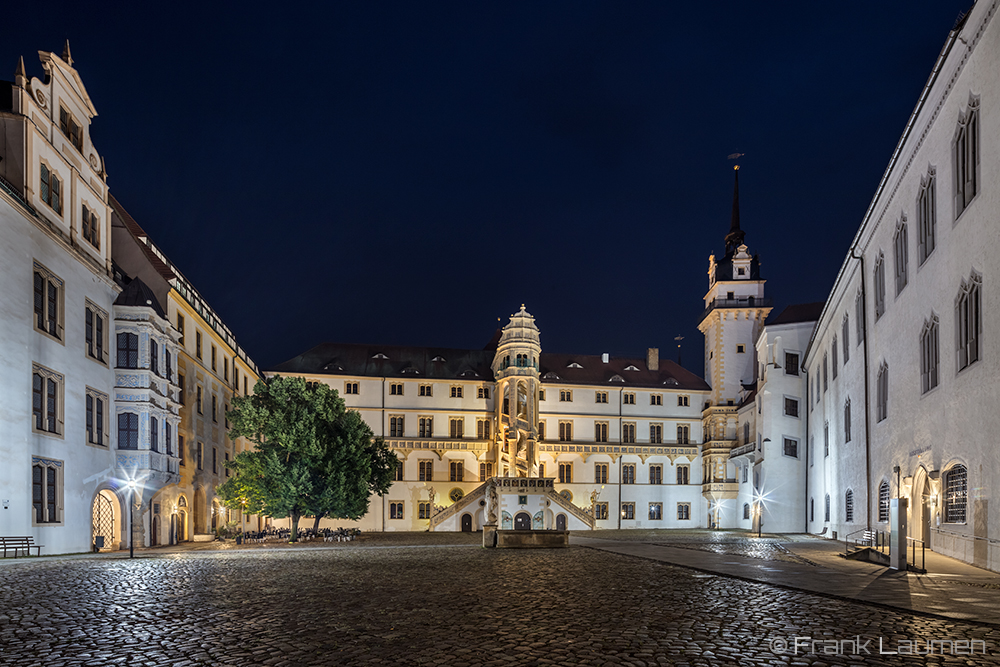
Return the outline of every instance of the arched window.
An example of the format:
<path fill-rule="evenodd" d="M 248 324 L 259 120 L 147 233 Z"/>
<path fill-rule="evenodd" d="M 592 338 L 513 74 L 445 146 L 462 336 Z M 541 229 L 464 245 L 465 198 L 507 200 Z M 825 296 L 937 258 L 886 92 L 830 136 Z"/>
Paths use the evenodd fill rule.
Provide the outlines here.
<path fill-rule="evenodd" d="M 883 479 L 879 487 L 878 498 L 878 522 L 889 522 L 889 483 Z"/>
<path fill-rule="evenodd" d="M 921 361 L 921 392 L 925 393 L 938 385 L 939 352 L 939 329 L 937 316 L 932 315 L 930 319 L 925 321 L 920 337 Z"/>
<path fill-rule="evenodd" d="M 978 338 L 981 328 L 980 305 L 981 277 L 974 273 L 969 281 L 963 281 L 956 303 L 958 368 L 962 370 L 978 360 L 980 349 Z"/>
<path fill-rule="evenodd" d="M 743 507 L 743 518 L 745 519 L 749 519 L 751 518 L 750 509 L 750 505 L 746 503 L 745 503 Z"/>
<path fill-rule="evenodd" d="M 848 489 L 845 494 L 845 521 L 849 523 L 853 521 L 853 490 Z"/>
<path fill-rule="evenodd" d="M 958 464 L 951 468 L 945 473 L 943 486 L 944 490 L 944 514 L 946 523 L 966 523 L 967 519 L 967 470 L 964 465 Z"/>

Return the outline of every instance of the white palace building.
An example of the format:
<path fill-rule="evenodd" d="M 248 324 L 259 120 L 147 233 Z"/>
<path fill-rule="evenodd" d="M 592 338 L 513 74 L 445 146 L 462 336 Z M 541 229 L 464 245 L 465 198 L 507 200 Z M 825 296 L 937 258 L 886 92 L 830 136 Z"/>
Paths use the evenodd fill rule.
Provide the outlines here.
<path fill-rule="evenodd" d="M 384 438 L 402 462 L 395 483 L 356 526 L 368 531 L 479 530 L 495 521 L 500 529 L 716 528 L 810 533 L 836 539 L 889 527 L 891 507 L 906 507 L 910 536 L 945 554 L 1000 572 L 1000 450 L 991 440 L 1000 430 L 1000 28 L 996 1 L 979 0 L 950 31 L 825 301 L 773 312 L 757 256 L 750 252 L 739 218 L 738 177 L 724 255 L 710 257 L 700 327 L 705 337 L 705 378 L 699 378 L 651 349 L 637 357 L 543 352 L 541 329 L 523 305 L 481 350 L 324 343 L 268 371 L 331 385 Z M 31 535 L 50 553 L 88 550 L 99 535 L 114 549 L 127 544 L 123 521 L 127 479 L 140 479 L 133 537 L 144 545 L 202 538 L 221 520 L 214 489 L 225 479 L 224 461 L 248 445 L 228 439 L 223 417 L 232 397 L 248 393 L 259 372 L 214 312 L 107 191 L 105 164 L 89 141 L 92 106 L 67 49 L 62 56 L 40 52 L 45 79 L 27 78 L 22 62 L 13 81 L 0 85 L 5 140 L 0 169 L 0 252 L 6 288 L 0 295 L 0 535 Z"/>

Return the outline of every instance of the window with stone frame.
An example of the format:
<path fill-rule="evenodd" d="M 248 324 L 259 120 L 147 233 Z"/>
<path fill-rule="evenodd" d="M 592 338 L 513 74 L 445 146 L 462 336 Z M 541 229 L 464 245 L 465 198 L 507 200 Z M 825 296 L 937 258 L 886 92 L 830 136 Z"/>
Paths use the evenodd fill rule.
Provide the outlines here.
<path fill-rule="evenodd" d="M 537 433 L 539 442 L 545 439 L 545 434 L 546 430 L 544 421 L 539 421 L 537 425 Z"/>
<path fill-rule="evenodd" d="M 920 180 L 920 190 L 916 203 L 916 211 L 918 231 L 918 264 L 922 265 L 934 250 L 936 245 L 936 185 L 935 170 L 931 166 L 926 177 L 922 176 Z"/>
<path fill-rule="evenodd" d="M 662 394 L 650 394 L 650 406 L 662 406 Z"/>
<path fill-rule="evenodd" d="M 649 440 L 650 444 L 662 444 L 663 440 L 663 423 L 651 423 L 649 426 L 650 431 Z"/>
<path fill-rule="evenodd" d="M 51 336 L 56 339 L 62 341 L 64 334 L 63 319 L 64 307 L 64 284 L 63 280 L 35 261 L 33 274 L 34 318 L 34 326 L 35 330 Z"/>
<path fill-rule="evenodd" d="M 608 480 L 608 473 L 609 467 L 607 463 L 595 463 L 595 484 L 606 484 Z"/>
<path fill-rule="evenodd" d="M 838 376 L 838 355 L 839 351 L 838 346 L 838 341 L 835 335 L 832 340 L 831 351 L 831 365 L 832 377 L 835 381 Z"/>
<path fill-rule="evenodd" d="M 680 407 L 688 407 L 689 405 L 690 397 L 687 395 L 679 395 L 677 398 L 677 405 Z"/>
<path fill-rule="evenodd" d="M 876 422 L 884 421 L 887 417 L 888 395 L 889 385 L 887 364 L 883 362 L 878 372 L 876 380 Z"/>
<path fill-rule="evenodd" d="M 62 182 L 53 170 L 43 161 L 40 165 L 40 186 L 39 193 L 40 199 L 59 215 L 62 216 Z"/>
<path fill-rule="evenodd" d="M 744 503 L 743 508 L 743 519 L 748 521 L 751 517 L 751 509 L 749 503 Z"/>
<path fill-rule="evenodd" d="M 849 316 L 845 313 L 842 324 L 842 338 L 843 362 L 846 367 L 850 357 L 849 336 Z"/>
<path fill-rule="evenodd" d="M 561 389 L 559 393 L 560 397 L 560 402 L 572 402 L 572 391 L 565 389 Z"/>
<path fill-rule="evenodd" d="M 463 398 L 463 386 L 452 386 L 451 389 L 451 395 L 450 393 L 451 398 Z"/>
<path fill-rule="evenodd" d="M 202 358 L 202 345 L 203 337 L 201 332 L 196 330 L 195 345 L 196 356 L 200 361 Z"/>
<path fill-rule="evenodd" d="M 938 318 L 932 314 L 930 319 L 925 321 L 920 336 L 921 368 L 921 392 L 925 393 L 938 386 L 939 352 L 939 333 Z"/>
<path fill-rule="evenodd" d="M 635 520 L 635 502 L 625 502 L 621 504 L 621 514 L 623 520 Z"/>
<path fill-rule="evenodd" d="M 464 437 L 464 417 L 451 417 L 449 420 L 449 432 L 451 438 L 460 438 Z"/>
<path fill-rule="evenodd" d="M 793 438 L 785 437 L 783 439 L 783 455 L 793 458 L 798 458 L 798 440 Z"/>
<path fill-rule="evenodd" d="M 107 446 L 108 442 L 107 437 L 108 432 L 109 402 L 107 395 L 87 386 L 85 394 L 86 427 L 88 443 L 101 446 Z"/>
<path fill-rule="evenodd" d="M 422 384 L 418 386 L 418 396 L 423 397 L 432 397 L 432 385 L 428 384 Z"/>
<path fill-rule="evenodd" d="M 654 485 L 662 485 L 663 481 L 663 466 L 660 464 L 651 464 L 649 467 L 649 484 Z"/>
<path fill-rule="evenodd" d="M 32 516 L 33 524 L 53 524 L 62 523 L 63 479 L 63 462 L 55 460 L 32 456 Z"/>
<path fill-rule="evenodd" d="M 137 369 L 139 366 L 139 339 L 137 334 L 128 332 L 121 332 L 116 335 L 117 343 L 116 367 L 123 369 Z"/>
<path fill-rule="evenodd" d="M 157 418 L 154 416 L 149 416 L 150 438 L 150 451 L 159 452 L 159 426 Z"/>
<path fill-rule="evenodd" d="M 980 354 L 981 312 L 981 289 L 982 277 L 974 272 L 968 281 L 963 280 L 956 302 L 957 365 L 960 371 L 979 360 Z"/>
<path fill-rule="evenodd" d="M 481 386 L 477 388 L 477 399 L 490 399 L 490 388 L 485 386 Z"/>
<path fill-rule="evenodd" d="M 884 255 L 880 252 L 875 262 L 873 277 L 873 282 L 876 322 L 885 312 L 886 305 L 885 298 L 885 278 Z"/>
<path fill-rule="evenodd" d="M 634 484 L 636 476 L 636 468 L 635 464 L 623 464 L 621 469 L 622 473 L 622 484 Z"/>
<path fill-rule="evenodd" d="M 609 422 L 595 422 L 595 442 L 608 442 L 608 434 Z"/>
<path fill-rule="evenodd" d="M 690 503 L 677 503 L 677 520 L 690 520 Z"/>
<path fill-rule="evenodd" d="M 64 416 L 63 412 L 65 380 L 64 376 L 36 363 L 32 364 L 32 430 L 35 432 L 61 436 L 63 432 Z"/>
<path fill-rule="evenodd" d="M 477 439 L 484 440 L 489 440 L 491 437 L 491 420 L 487 418 L 488 419 L 477 419 Z"/>
<path fill-rule="evenodd" d="M 82 204 L 81 227 L 82 237 L 96 249 L 100 250 L 100 226 L 98 217 L 86 204 Z"/>
<path fill-rule="evenodd" d="M 210 364 L 212 371 L 217 371 L 217 350 L 215 345 L 211 345 L 210 354 Z"/>
<path fill-rule="evenodd" d="M 355 395 L 359 394 L 359 382 L 346 381 L 345 384 L 345 394 L 351 395 Z"/>
<path fill-rule="evenodd" d="M 622 400 L 623 404 L 630 405 L 635 405 L 635 393 L 631 392 L 625 392 L 622 396 Z"/>
<path fill-rule="evenodd" d="M 850 398 L 847 398 L 844 407 L 844 427 L 845 443 L 851 442 L 851 403 Z"/>
<path fill-rule="evenodd" d="M 403 415 L 391 415 L 389 418 L 390 434 L 389 432 L 390 437 L 404 437 L 404 432 L 405 420 Z"/>
<path fill-rule="evenodd" d="M 131 412 L 122 412 L 117 415 L 118 424 L 117 441 L 117 448 L 120 450 L 137 450 L 139 442 L 139 414 Z"/>
<path fill-rule="evenodd" d="M 679 424 L 676 429 L 677 437 L 677 444 L 690 444 L 690 426 L 686 424 Z"/>
<path fill-rule="evenodd" d="M 967 470 L 964 465 L 956 464 L 945 472 L 943 482 L 944 523 L 967 523 L 967 499 L 968 495 Z"/>
<path fill-rule="evenodd" d="M 559 441 L 572 441 L 573 437 L 572 421 L 559 421 Z"/>
<path fill-rule="evenodd" d="M 464 463 L 461 461 L 450 461 L 450 481 L 455 482 L 464 482 Z"/>
<path fill-rule="evenodd" d="M 636 425 L 634 422 L 627 422 L 622 424 L 622 443 L 635 443 L 636 439 L 635 435 Z"/>
<path fill-rule="evenodd" d="M 432 511 L 432 502 L 418 502 L 418 519 L 430 519 Z"/>
<path fill-rule="evenodd" d="M 198 442 L 196 448 L 196 466 L 197 470 L 203 470 L 204 462 L 204 442 Z"/>
<path fill-rule="evenodd" d="M 595 391 L 595 402 L 598 403 L 604 403 L 604 404 L 608 403 L 608 391 Z"/>
<path fill-rule="evenodd" d="M 676 483 L 679 485 L 688 485 L 690 482 L 690 465 L 677 465 L 676 470 Z"/>
<path fill-rule="evenodd" d="M 649 520 L 653 521 L 657 521 L 662 520 L 662 502 L 650 502 L 648 509 L 648 514 Z"/>
<path fill-rule="evenodd" d="M 595 520 L 608 520 L 608 502 L 596 502 L 595 505 Z"/>
<path fill-rule="evenodd" d="M 150 337 L 150 369 L 152 373 L 158 376 L 160 375 L 159 370 L 159 346 L 156 340 Z"/>
<path fill-rule="evenodd" d="M 60 129 L 63 134 L 82 155 L 83 152 L 83 134 L 81 125 L 77 123 L 72 113 L 60 105 L 59 114 L 59 121 Z"/>
<path fill-rule="evenodd" d="M 433 461 L 429 459 L 418 460 L 418 481 L 433 481 Z"/>
<path fill-rule="evenodd" d="M 404 481 L 404 476 L 405 460 L 397 458 L 396 466 L 394 472 L 394 481 Z"/>
<path fill-rule="evenodd" d="M 908 235 L 905 215 L 903 215 L 898 223 L 893 239 L 894 250 L 895 270 L 894 276 L 895 280 L 896 295 L 898 296 L 908 283 Z"/>
<path fill-rule="evenodd" d="M 960 116 L 953 146 L 955 218 L 958 218 L 971 203 L 978 192 L 979 158 L 979 97 L 970 96 L 968 107 Z"/>
<path fill-rule="evenodd" d="M 788 397 L 784 397 L 784 412 L 785 416 L 799 418 L 799 403 L 798 399 Z"/>
<path fill-rule="evenodd" d="M 560 462 L 558 465 L 558 478 L 560 483 L 566 483 L 564 484 L 572 483 L 573 479 L 573 467 L 571 462 Z"/>
<path fill-rule="evenodd" d="M 389 520 L 402 520 L 404 517 L 404 501 L 393 501 L 389 503 Z"/>
<path fill-rule="evenodd" d="M 798 376 L 800 373 L 799 360 L 799 356 L 797 353 L 785 352 L 785 358 L 784 371 L 786 375 Z"/>

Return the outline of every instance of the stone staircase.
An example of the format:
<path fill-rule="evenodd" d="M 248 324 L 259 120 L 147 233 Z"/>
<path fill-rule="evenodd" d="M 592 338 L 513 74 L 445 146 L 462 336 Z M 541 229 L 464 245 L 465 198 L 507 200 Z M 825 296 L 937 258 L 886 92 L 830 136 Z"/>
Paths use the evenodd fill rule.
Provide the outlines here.
<path fill-rule="evenodd" d="M 464 496 L 458 501 L 434 514 L 431 516 L 429 528 L 432 532 L 436 527 L 449 518 L 459 513 L 473 504 L 484 498 L 487 484 L 483 483 Z"/>

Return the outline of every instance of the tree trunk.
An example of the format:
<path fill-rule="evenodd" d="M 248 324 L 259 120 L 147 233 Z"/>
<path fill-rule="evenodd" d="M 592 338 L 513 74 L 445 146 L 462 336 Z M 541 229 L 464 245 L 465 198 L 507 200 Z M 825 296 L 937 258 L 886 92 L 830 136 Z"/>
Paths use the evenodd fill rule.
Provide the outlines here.
<path fill-rule="evenodd" d="M 291 516 L 291 528 L 290 543 L 294 543 L 298 541 L 297 533 L 298 529 L 299 520 L 301 515 L 297 512 L 293 512 L 290 516 Z"/>
<path fill-rule="evenodd" d="M 317 533 L 318 533 L 321 518 L 323 518 L 324 514 L 317 514 L 315 517 L 313 531 Z"/>

